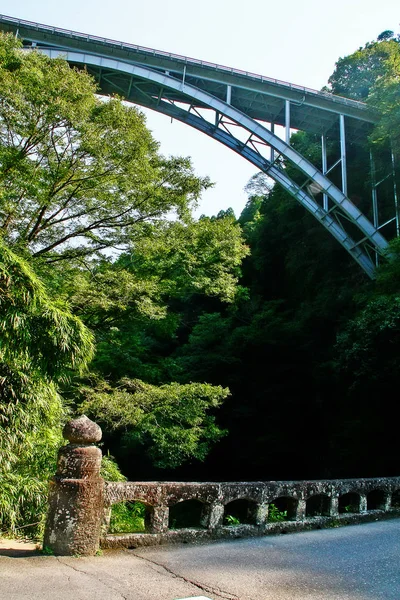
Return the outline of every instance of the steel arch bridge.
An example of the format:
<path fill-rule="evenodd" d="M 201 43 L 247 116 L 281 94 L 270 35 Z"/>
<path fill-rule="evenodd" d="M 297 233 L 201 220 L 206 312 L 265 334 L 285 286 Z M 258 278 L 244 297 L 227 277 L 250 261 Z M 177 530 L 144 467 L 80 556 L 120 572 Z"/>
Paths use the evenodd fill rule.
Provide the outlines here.
<path fill-rule="evenodd" d="M 377 191 L 379 183 L 374 180 L 372 163 L 372 223 L 348 197 L 346 145 L 346 138 L 352 141 L 365 138 L 375 120 L 375 115 L 363 103 L 262 76 L 186 57 L 0 15 L 0 30 L 20 36 L 26 47 L 36 48 L 50 57 L 63 56 L 72 65 L 86 68 L 98 81 L 101 91 L 106 94 L 118 93 L 127 100 L 177 119 L 212 137 L 241 155 L 278 183 L 314 216 L 348 252 L 369 277 L 373 278 L 376 264 L 389 245 L 379 230 L 393 222 L 399 235 L 399 217 L 396 192 L 393 155 L 389 177 L 393 177 L 394 215 L 380 224 Z M 290 145 L 290 129 L 307 131 L 321 136 L 322 171 L 316 167 Z M 336 139 L 340 150 L 340 158 L 328 169 L 327 158 L 327 135 Z M 336 186 L 328 176 L 335 167 L 341 170 L 341 187 Z M 277 125 L 285 128 L 284 140 L 276 132 Z M 290 176 L 286 167 L 289 163 L 296 176 Z"/>

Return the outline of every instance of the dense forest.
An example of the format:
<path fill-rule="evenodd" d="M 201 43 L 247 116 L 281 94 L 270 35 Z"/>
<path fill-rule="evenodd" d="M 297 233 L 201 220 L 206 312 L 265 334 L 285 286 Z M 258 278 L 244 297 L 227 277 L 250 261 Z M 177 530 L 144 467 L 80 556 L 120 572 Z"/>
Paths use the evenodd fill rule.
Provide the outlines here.
<path fill-rule="evenodd" d="M 254 480 L 384 476 L 397 474 L 396 388 L 400 370 L 400 242 L 395 239 L 371 282 L 335 240 L 292 197 L 259 173 L 247 184 L 248 202 L 238 219 L 231 210 L 195 220 L 191 213 L 211 181 L 195 175 L 188 157 L 162 157 L 140 111 L 117 98 L 99 99 L 94 81 L 84 72 L 73 70 L 62 59 L 52 60 L 36 52 L 22 54 L 18 40 L 5 34 L 0 41 L 0 529 L 16 533 L 22 528 L 34 535 L 42 528 L 48 478 L 54 473 L 56 454 L 62 442 L 61 429 L 67 419 L 83 412 L 100 424 L 104 433 L 104 476 L 111 479 Z M 379 117 L 367 140 L 348 148 L 352 198 L 370 199 L 369 148 L 379 157 L 394 151 L 400 190 L 400 38 L 387 30 L 349 56 L 339 59 L 326 89 L 336 94 L 366 101 Z M 291 144 L 320 166 L 319 139 L 300 131 L 292 136 Z"/>

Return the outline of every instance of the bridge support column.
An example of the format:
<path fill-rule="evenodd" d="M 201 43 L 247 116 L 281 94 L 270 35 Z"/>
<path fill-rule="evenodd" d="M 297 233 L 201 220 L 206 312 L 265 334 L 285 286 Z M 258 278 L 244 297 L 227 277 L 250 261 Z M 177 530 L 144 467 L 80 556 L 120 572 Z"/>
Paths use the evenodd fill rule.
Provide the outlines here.
<path fill-rule="evenodd" d="M 327 161 L 327 144 L 326 135 L 322 134 L 321 138 L 322 154 L 322 172 L 325 176 L 326 175 L 328 170 Z M 328 211 L 329 207 L 329 202 L 327 193 L 323 193 L 323 207 L 325 211 Z"/>
<path fill-rule="evenodd" d="M 285 141 L 289 146 L 290 144 L 290 102 L 289 100 L 285 100 Z"/>
<path fill-rule="evenodd" d="M 49 506 L 43 545 L 58 555 L 80 555 L 87 556 L 94 555 L 99 547 L 102 520 L 104 515 L 104 481 L 100 476 L 102 454 L 100 449 L 93 445 L 101 439 L 102 435 L 100 427 L 83 415 L 79 418 L 71 421 L 64 427 L 63 436 L 71 442 L 59 450 L 56 476 L 50 481 Z"/>
<path fill-rule="evenodd" d="M 398 200 L 397 193 L 396 173 L 395 166 L 395 157 L 394 153 L 393 146 L 391 146 L 391 157 L 392 167 L 393 189 L 393 193 L 395 208 L 396 235 L 399 237 L 400 233 L 400 217 Z"/>
<path fill-rule="evenodd" d="M 342 185 L 342 191 L 345 196 L 347 196 L 347 166 L 346 151 L 345 128 L 345 119 L 343 113 L 340 116 L 340 137 L 341 159 L 341 163 Z"/>
<path fill-rule="evenodd" d="M 359 511 L 360 513 L 364 513 L 367 512 L 367 495 L 365 494 L 360 494 Z"/>
<path fill-rule="evenodd" d="M 226 102 L 226 103 L 230 105 L 231 103 L 232 92 L 232 88 L 231 85 L 227 85 Z"/>
<path fill-rule="evenodd" d="M 300 498 L 297 505 L 296 510 L 296 521 L 301 521 L 305 519 L 306 515 L 306 501 L 304 498 Z"/>

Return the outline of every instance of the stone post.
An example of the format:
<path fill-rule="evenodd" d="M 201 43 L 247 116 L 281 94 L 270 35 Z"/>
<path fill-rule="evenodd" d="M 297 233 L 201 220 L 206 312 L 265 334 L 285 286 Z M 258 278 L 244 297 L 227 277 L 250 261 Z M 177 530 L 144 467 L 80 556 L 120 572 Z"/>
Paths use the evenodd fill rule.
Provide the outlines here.
<path fill-rule="evenodd" d="M 43 545 L 58 555 L 78 555 L 87 556 L 94 555 L 99 547 L 100 533 L 104 510 L 104 481 L 100 476 L 100 471 L 102 454 L 100 449 L 93 445 L 101 439 L 102 432 L 99 426 L 83 415 L 77 419 L 71 421 L 64 426 L 63 435 L 70 443 L 59 450 L 56 476 L 50 481 L 49 505 Z"/>
<path fill-rule="evenodd" d="M 265 526 L 268 520 L 269 510 L 269 505 L 268 501 L 263 503 L 257 504 L 256 509 L 253 516 L 254 516 L 254 524 L 258 526 Z"/>
<path fill-rule="evenodd" d="M 329 516 L 333 517 L 337 517 L 339 514 L 339 497 L 336 495 L 332 495 L 331 500 L 329 511 Z"/>
<path fill-rule="evenodd" d="M 367 512 L 367 495 L 362 493 L 360 493 L 359 511 L 360 513 L 364 513 Z"/>
<path fill-rule="evenodd" d="M 205 505 L 202 516 L 201 525 L 209 529 L 215 529 L 223 525 L 224 512 L 225 508 L 224 505 L 217 502 Z"/>
<path fill-rule="evenodd" d="M 392 494 L 391 492 L 387 492 L 385 496 L 385 500 L 382 508 L 386 512 L 390 510 L 392 503 Z"/>
<path fill-rule="evenodd" d="M 306 501 L 304 498 L 300 498 L 299 497 L 298 502 L 296 509 L 296 521 L 303 521 L 306 517 Z"/>
<path fill-rule="evenodd" d="M 148 523 L 146 529 L 150 533 L 163 533 L 168 530 L 169 522 L 169 507 L 164 505 L 155 505 L 153 509 L 149 516 Z"/>

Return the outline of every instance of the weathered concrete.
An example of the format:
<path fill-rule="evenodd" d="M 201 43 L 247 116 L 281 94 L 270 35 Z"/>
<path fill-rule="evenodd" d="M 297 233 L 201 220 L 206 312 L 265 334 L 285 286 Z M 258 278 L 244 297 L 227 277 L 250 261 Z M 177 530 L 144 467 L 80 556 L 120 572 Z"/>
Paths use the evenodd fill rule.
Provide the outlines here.
<path fill-rule="evenodd" d="M 100 476 L 100 471 L 102 455 L 101 450 L 91 444 L 101 439 L 101 429 L 87 417 L 83 416 L 65 425 L 63 435 L 71 442 L 59 450 L 56 476 L 50 481 L 49 500 L 49 505 L 43 545 L 58 555 L 94 555 L 99 547 L 100 531 L 104 508 L 104 481 Z"/>
<path fill-rule="evenodd" d="M 176 544 L 189 543 L 194 544 L 214 540 L 229 540 L 299 532 L 304 531 L 319 530 L 325 528 L 335 528 L 343 526 L 372 522 L 400 517 L 400 510 L 392 510 L 387 512 L 381 511 L 370 511 L 364 514 L 340 515 L 336 518 L 328 517 L 315 517 L 298 521 L 286 521 L 274 523 L 268 523 L 259 527 L 250 525 L 222 526 L 213 530 L 205 530 L 193 528 L 170 530 L 158 534 L 142 533 L 108 534 L 101 541 L 101 548 L 108 549 L 128 548 L 128 549 L 169 544 Z"/>
<path fill-rule="evenodd" d="M 288 532 L 364 522 L 399 514 L 398 498 L 400 487 L 400 477 L 388 478 L 307 481 L 274 481 L 247 483 L 243 482 L 212 483 L 150 482 L 107 482 L 105 490 L 105 507 L 107 513 L 113 504 L 124 501 L 140 501 L 147 505 L 149 514 L 145 533 L 110 535 L 105 530 L 100 544 L 103 548 L 134 547 L 183 542 L 193 542 L 208 539 L 225 539 L 260 536 L 283 531 Z M 196 500 L 203 505 L 198 527 L 177 530 L 169 529 L 169 508 L 189 500 Z M 245 500 L 248 506 L 246 523 L 233 527 L 224 526 L 224 513 L 229 511 L 229 503 L 238 500 Z M 280 500 L 287 502 L 287 518 L 281 522 L 268 522 L 269 505 Z M 343 507 L 343 499 L 350 502 L 349 498 L 356 499 L 355 504 Z"/>

